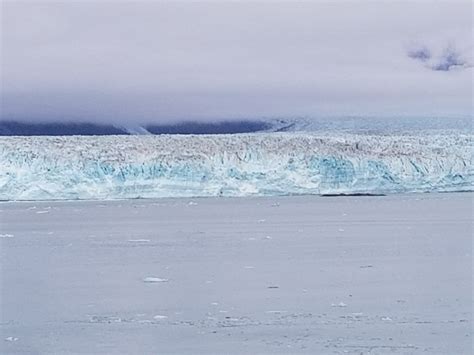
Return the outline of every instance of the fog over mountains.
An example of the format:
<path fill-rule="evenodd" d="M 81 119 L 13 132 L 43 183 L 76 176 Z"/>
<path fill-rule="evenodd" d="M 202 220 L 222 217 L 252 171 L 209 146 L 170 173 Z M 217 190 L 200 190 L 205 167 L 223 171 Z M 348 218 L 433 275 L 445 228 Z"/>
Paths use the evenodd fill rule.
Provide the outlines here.
<path fill-rule="evenodd" d="M 43 122 L 13 121 L 15 120 L 0 121 L 0 136 L 39 136 L 50 135 L 54 136 L 71 135 L 119 135 L 186 134 L 228 134 L 266 132 L 307 132 L 336 131 L 354 133 L 374 133 L 440 130 L 451 130 L 472 131 L 473 119 L 469 117 L 446 118 L 440 117 L 397 117 L 393 118 L 373 117 L 323 117 L 319 118 L 295 118 L 231 120 L 211 121 L 206 122 L 200 121 L 185 121 L 165 123 L 155 123 L 130 125 L 84 122 L 61 122 L 57 121 Z"/>
<path fill-rule="evenodd" d="M 277 129 L 276 122 L 252 120 L 246 120 L 244 121 L 199 122 L 190 121 L 177 123 L 138 125 L 130 126 L 84 122 L 56 122 L 36 123 L 16 121 L 0 121 L 0 136 L 36 136 L 51 135 L 55 136 L 68 135 L 126 135 L 149 134 L 218 134 L 247 133 L 267 130 L 272 128 Z"/>

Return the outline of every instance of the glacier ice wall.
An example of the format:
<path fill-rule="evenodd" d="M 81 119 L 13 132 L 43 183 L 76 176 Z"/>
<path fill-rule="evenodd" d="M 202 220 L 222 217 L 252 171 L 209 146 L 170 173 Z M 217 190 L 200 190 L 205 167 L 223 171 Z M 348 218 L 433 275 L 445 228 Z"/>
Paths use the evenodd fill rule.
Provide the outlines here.
<path fill-rule="evenodd" d="M 474 170 L 472 166 L 472 134 L 452 132 L 443 134 L 424 134 L 392 136 L 387 135 L 302 133 L 270 133 L 239 135 L 188 136 L 170 135 L 166 136 L 38 137 L 0 137 L 0 200 L 90 199 L 266 195 L 367 193 L 376 194 L 404 192 L 447 191 L 474 190 Z"/>

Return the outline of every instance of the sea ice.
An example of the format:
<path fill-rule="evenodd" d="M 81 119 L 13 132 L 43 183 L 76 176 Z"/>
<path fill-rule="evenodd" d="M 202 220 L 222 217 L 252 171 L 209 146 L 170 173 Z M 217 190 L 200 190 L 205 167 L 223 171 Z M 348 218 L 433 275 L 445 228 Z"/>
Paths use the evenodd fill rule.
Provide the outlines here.
<path fill-rule="evenodd" d="M 168 317 L 169 316 L 161 315 L 155 315 L 153 318 L 153 319 L 158 320 L 167 319 Z"/>
<path fill-rule="evenodd" d="M 6 338 L 5 337 L 5 341 L 14 342 L 19 340 L 19 338 L 10 336 Z"/>
<path fill-rule="evenodd" d="M 155 277 L 145 277 L 143 280 L 143 282 L 148 283 L 156 283 L 167 282 L 170 280 L 168 279 L 161 278 Z"/>

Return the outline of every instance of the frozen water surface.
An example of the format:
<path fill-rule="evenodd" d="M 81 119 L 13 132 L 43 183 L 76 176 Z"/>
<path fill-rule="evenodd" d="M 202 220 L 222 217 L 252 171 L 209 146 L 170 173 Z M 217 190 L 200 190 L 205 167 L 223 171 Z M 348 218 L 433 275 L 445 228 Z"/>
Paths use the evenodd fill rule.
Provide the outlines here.
<path fill-rule="evenodd" d="M 310 197 L 201 198 L 190 208 L 188 199 L 108 201 L 8 202 L 2 204 L 1 232 L 15 237 L 0 238 L 1 287 L 0 310 L 0 354 L 148 354 L 167 353 L 190 354 L 204 353 L 221 354 L 235 353 L 384 354 L 472 354 L 472 194 L 466 193 L 357 197 Z M 171 280 L 157 283 L 143 282 L 145 278 Z M 37 210 L 50 210 L 48 214 L 35 214 Z M 129 242 L 146 238 L 150 242 Z"/>

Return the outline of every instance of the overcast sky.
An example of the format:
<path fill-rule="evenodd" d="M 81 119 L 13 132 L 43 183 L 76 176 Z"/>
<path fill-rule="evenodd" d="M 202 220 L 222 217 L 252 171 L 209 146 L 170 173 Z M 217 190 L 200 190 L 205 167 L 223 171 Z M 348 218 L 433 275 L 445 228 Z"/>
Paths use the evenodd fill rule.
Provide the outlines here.
<path fill-rule="evenodd" d="M 1 50 L 2 119 L 53 120 L 76 120 L 119 123 L 166 122 L 173 120 L 284 117 L 353 116 L 472 116 L 472 2 L 440 1 L 355 2 L 222 2 L 98 1 L 6 1 L 2 0 Z"/>

